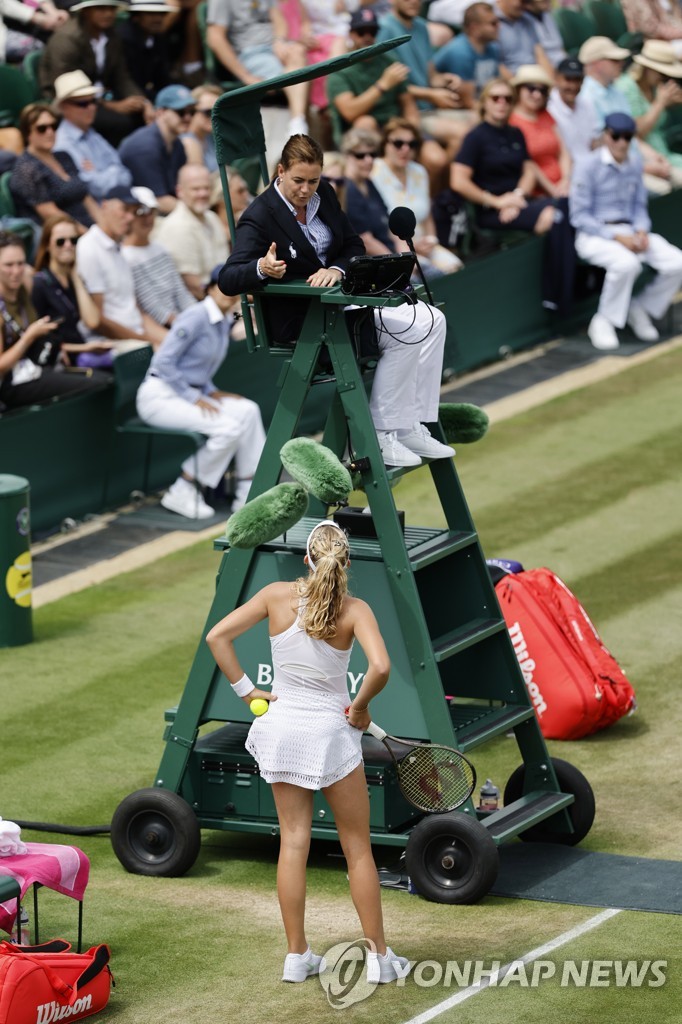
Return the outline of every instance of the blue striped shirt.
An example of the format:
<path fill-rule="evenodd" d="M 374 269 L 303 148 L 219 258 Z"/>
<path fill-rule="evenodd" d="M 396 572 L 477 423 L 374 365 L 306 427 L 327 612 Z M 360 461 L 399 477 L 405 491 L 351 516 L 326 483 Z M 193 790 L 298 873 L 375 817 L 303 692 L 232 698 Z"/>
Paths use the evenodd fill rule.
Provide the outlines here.
<path fill-rule="evenodd" d="M 620 164 L 615 161 L 605 145 L 578 161 L 573 173 L 570 196 L 570 218 L 572 226 L 579 231 L 609 239 L 622 232 L 618 225 L 624 223 L 630 224 L 634 231 L 650 231 L 651 223 L 647 207 L 647 193 L 644 185 L 641 159 L 638 154 L 630 153 L 625 161 Z"/>

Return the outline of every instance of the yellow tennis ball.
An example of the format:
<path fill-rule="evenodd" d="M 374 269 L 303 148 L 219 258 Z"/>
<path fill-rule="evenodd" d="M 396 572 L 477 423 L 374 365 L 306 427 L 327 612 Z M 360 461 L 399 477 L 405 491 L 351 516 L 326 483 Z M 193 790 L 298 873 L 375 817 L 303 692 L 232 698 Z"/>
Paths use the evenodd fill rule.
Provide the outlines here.
<path fill-rule="evenodd" d="M 266 713 L 269 707 L 269 702 L 262 698 L 252 699 L 250 703 L 250 709 L 255 716 L 260 716 Z"/>
<path fill-rule="evenodd" d="M 18 606 L 26 608 L 31 606 L 32 584 L 32 569 L 30 552 L 26 551 L 17 556 L 14 562 L 6 572 L 5 581 L 6 590 L 10 598 L 15 601 Z"/>

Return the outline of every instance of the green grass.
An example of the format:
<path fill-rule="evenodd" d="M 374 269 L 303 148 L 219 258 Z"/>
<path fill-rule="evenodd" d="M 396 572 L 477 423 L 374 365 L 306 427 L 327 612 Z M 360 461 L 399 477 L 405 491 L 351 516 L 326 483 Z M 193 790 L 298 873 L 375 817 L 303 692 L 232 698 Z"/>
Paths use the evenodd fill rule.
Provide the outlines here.
<path fill-rule="evenodd" d="M 576 591 L 635 686 L 639 711 L 601 734 L 570 744 L 550 743 L 554 755 L 573 761 L 591 781 L 597 798 L 597 818 L 583 848 L 625 854 L 681 859 L 679 663 L 682 655 L 680 549 L 682 403 L 679 399 L 682 353 L 673 352 L 493 427 L 482 443 L 458 450 L 457 465 L 487 555 L 519 558 L 528 567 L 548 564 Z M 107 823 L 122 797 L 152 782 L 162 753 L 163 714 L 180 696 L 211 601 L 218 556 L 206 543 L 35 611 L 35 643 L 0 652 L 3 735 L 0 814 L 7 818 L 85 824 Z M 389 986 L 341 1014 L 331 1009 L 317 983 L 285 987 L 277 980 L 284 948 L 275 893 L 276 842 L 270 838 L 206 831 L 197 864 L 185 878 L 164 880 L 125 874 L 104 835 L 76 841 L 91 858 L 92 870 L 85 905 L 85 941 L 109 941 L 117 988 L 103 1019 L 122 1024 L 278 1021 L 282 1024 L 304 1021 L 399 1024 L 453 994 L 451 989 Z M 626 912 L 553 954 L 550 959 L 667 959 L 667 984 L 658 989 L 562 988 L 553 979 L 532 990 L 514 986 L 488 990 L 438 1018 L 448 1024 L 543 1023 L 562 1015 L 576 1023 L 680 1021 L 680 917 Z M 415 960 L 511 960 L 596 914 L 593 908 L 487 898 L 475 907 L 445 907 L 387 890 L 385 908 L 390 942 Z M 309 935 L 319 949 L 358 935 L 343 866 L 333 844 L 319 842 L 310 857 Z M 441 523 L 428 471 L 421 470 L 402 480 L 395 494 L 410 523 Z M 502 785 L 518 759 L 514 742 L 501 738 L 477 752 L 477 770 Z M 42 890 L 43 934 L 74 936 L 76 912 L 70 900 Z M 395 849 L 377 849 L 379 863 L 395 861 Z M 68 837 L 31 833 L 25 838 L 69 842 Z"/>

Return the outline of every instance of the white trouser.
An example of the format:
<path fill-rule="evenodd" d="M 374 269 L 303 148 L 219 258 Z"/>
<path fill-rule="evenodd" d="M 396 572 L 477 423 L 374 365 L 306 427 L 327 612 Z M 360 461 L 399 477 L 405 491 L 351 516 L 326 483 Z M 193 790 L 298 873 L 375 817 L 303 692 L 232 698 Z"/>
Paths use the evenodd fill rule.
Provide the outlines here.
<path fill-rule="evenodd" d="M 139 416 L 152 426 L 170 429 L 176 428 L 196 431 L 207 435 L 208 439 L 205 445 L 199 449 L 196 458 L 190 457 L 182 464 L 182 469 L 189 477 L 195 477 L 201 485 L 213 488 L 217 486 L 234 456 L 238 479 L 249 479 L 254 475 L 265 440 L 265 433 L 258 404 L 246 398 L 232 398 L 206 399 L 215 406 L 216 412 L 212 413 L 178 396 L 170 386 L 159 378 L 149 377 L 142 384 L 137 393 L 137 408 Z"/>
<path fill-rule="evenodd" d="M 416 422 L 432 422 L 437 420 L 446 330 L 446 319 L 439 310 L 419 300 L 415 306 L 408 303 L 376 310 L 374 316 L 378 342 L 381 353 L 375 374 L 370 401 L 370 410 L 375 427 L 378 431 L 409 430 Z"/>
<path fill-rule="evenodd" d="M 657 234 L 649 234 L 649 246 L 645 252 L 637 254 L 632 252 L 619 242 L 580 232 L 576 233 L 575 246 L 578 256 L 590 263 L 605 268 L 606 274 L 600 298 L 598 311 L 615 327 L 623 327 L 626 322 L 634 284 L 644 264 L 648 265 L 657 272 L 656 277 L 637 297 L 637 302 L 651 317 L 660 318 L 665 313 L 682 283 L 682 251 Z M 630 225 L 623 225 L 621 234 L 632 234 L 633 230 Z"/>

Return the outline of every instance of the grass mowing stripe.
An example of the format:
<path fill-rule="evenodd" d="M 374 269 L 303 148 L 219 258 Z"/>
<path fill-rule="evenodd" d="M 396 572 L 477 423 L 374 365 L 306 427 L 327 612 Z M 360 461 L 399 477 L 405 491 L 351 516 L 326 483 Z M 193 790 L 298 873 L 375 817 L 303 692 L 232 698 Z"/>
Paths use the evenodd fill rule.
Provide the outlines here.
<path fill-rule="evenodd" d="M 514 553 L 519 560 L 528 567 L 540 564 L 551 565 L 554 571 L 573 585 L 578 580 L 607 568 L 624 552 L 634 555 L 639 551 L 657 544 L 664 548 L 678 528 L 670 509 L 682 507 L 682 479 L 666 481 L 628 493 L 620 500 L 579 519 L 560 524 L 549 531 L 520 543 Z M 608 533 L 609 543 L 604 543 L 604 533 Z"/>
<path fill-rule="evenodd" d="M 653 444 L 650 438 L 605 457 L 592 460 L 586 451 L 583 461 L 566 472 L 543 481 L 535 465 L 526 462 L 516 467 L 533 485 L 520 494 L 506 497 L 499 503 L 474 510 L 477 528 L 486 549 L 492 550 L 491 543 L 504 546 L 535 538 L 556 526 L 557 508 L 562 508 L 562 521 L 573 522 L 624 499 L 630 492 L 679 478 L 680 450 L 680 429 L 674 428 L 657 435 Z M 513 506 L 513 515 L 508 514 Z"/>
<path fill-rule="evenodd" d="M 486 990 L 492 983 L 501 980 L 513 965 L 520 963 L 527 964 L 547 955 L 570 942 L 595 929 L 621 912 L 618 908 L 609 908 L 569 930 L 502 967 L 488 978 L 483 979 L 480 984 L 473 985 L 445 1000 L 430 1009 L 408 1020 L 404 1024 L 424 1024 L 470 998 Z"/>
<path fill-rule="evenodd" d="M 679 423 L 682 412 L 680 407 L 678 382 L 682 368 L 682 349 L 644 365 L 640 365 L 590 387 L 577 390 L 492 427 L 490 432 L 477 449 L 491 449 L 492 467 L 502 471 L 524 451 L 533 457 L 551 452 L 569 463 L 580 458 L 582 446 L 586 445 L 603 454 L 617 450 L 625 438 L 634 434 L 640 438 L 656 433 L 664 416 L 666 423 Z M 622 428 L 611 438 L 600 429 L 603 419 Z M 540 430 L 533 430 L 532 425 L 540 425 Z M 528 481 L 519 480 L 521 486 Z"/>
<path fill-rule="evenodd" d="M 641 604 L 656 599 L 664 601 L 667 591 L 678 589 L 682 559 L 682 530 L 662 540 L 658 539 L 646 547 L 634 551 L 625 547 L 616 546 L 614 553 L 622 552 L 621 557 L 614 557 L 610 564 L 592 573 L 571 579 L 571 585 L 580 593 L 582 601 L 589 605 L 589 614 L 597 621 L 605 621 L 616 605 L 619 616 Z"/>

